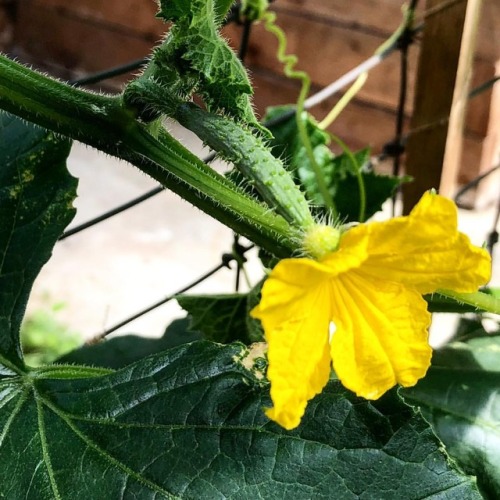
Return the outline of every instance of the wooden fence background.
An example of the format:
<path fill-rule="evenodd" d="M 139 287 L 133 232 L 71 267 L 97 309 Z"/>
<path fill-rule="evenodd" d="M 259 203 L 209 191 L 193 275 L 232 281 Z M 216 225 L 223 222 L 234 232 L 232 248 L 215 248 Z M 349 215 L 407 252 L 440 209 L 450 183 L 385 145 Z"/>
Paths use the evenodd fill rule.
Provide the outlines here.
<path fill-rule="evenodd" d="M 157 7 L 155 0 L 20 0 L 10 2 L 0 11 L 1 44 L 5 50 L 21 60 L 40 65 L 63 78 L 69 78 L 108 68 L 148 55 L 164 33 L 165 25 L 154 17 Z M 288 36 L 289 50 L 300 58 L 298 68 L 306 70 L 312 77 L 314 91 L 330 83 L 373 54 L 377 47 L 387 39 L 401 21 L 402 0 L 276 0 L 271 6 L 278 15 L 278 21 Z M 353 149 L 370 145 L 377 154 L 394 136 L 399 83 L 399 57 L 397 52 L 371 73 L 364 87 L 331 127 L 331 131 L 339 136 Z M 267 106 L 295 102 L 298 91 L 297 83 L 283 76 L 281 66 L 275 58 L 276 42 L 261 25 L 253 26 L 247 61 L 256 90 L 255 101 L 257 111 L 262 114 Z M 497 135 L 500 127 L 499 98 L 494 98 L 491 89 L 470 100 L 467 112 L 462 164 L 458 177 L 459 184 L 468 181 L 479 172 L 480 166 L 488 163 L 484 155 L 489 154 L 494 162 L 495 147 L 491 148 L 491 134 Z M 495 65 L 500 59 L 500 0 L 484 0 L 474 61 L 473 87 L 495 76 Z M 418 40 L 410 49 L 410 72 L 407 117 L 411 115 L 419 47 Z M 335 96 L 313 110 L 317 118 L 322 118 L 340 96 Z M 234 24 L 225 29 L 226 36 L 237 45 L 242 27 Z M 124 81 L 121 77 L 106 83 L 117 85 Z M 425 9 L 425 0 L 420 1 L 420 15 Z M 484 139 L 489 135 L 489 144 L 484 150 Z"/>

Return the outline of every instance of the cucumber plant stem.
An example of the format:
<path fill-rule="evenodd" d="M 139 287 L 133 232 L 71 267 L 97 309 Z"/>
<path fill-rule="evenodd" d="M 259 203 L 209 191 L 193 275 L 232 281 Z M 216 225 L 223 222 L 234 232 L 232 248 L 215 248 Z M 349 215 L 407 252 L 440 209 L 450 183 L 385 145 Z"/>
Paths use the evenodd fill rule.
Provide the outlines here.
<path fill-rule="evenodd" d="M 206 165 L 166 133 L 160 133 L 158 140 L 150 134 L 145 126 L 137 121 L 132 110 L 124 106 L 122 98 L 100 95 L 80 90 L 36 72 L 0 55 L 0 108 L 43 127 L 95 147 L 107 153 L 130 162 L 191 203 L 265 249 L 278 256 L 285 257 L 291 255 L 295 249 L 295 232 L 284 219 L 242 193 L 235 185 Z"/>

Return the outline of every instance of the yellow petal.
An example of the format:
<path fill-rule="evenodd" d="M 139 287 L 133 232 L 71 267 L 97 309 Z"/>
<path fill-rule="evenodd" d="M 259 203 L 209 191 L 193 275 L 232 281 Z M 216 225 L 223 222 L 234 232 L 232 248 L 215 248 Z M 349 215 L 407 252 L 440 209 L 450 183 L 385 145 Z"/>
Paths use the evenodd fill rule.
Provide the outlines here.
<path fill-rule="evenodd" d="M 473 246 L 467 236 L 457 231 L 457 209 L 452 201 L 436 194 L 426 193 L 409 216 L 395 218 L 389 221 L 363 224 L 348 231 L 341 241 L 341 248 L 359 245 L 359 241 L 366 240 L 367 259 L 361 264 L 363 272 L 375 278 L 398 282 L 415 288 L 421 293 L 429 293 L 441 288 L 450 289 L 461 292 L 472 292 L 489 280 L 491 272 L 491 260 L 486 250 Z"/>
<path fill-rule="evenodd" d="M 261 303 L 250 313 L 262 321 L 268 344 L 268 354 L 269 366 L 267 375 L 271 383 L 271 398 L 275 406 L 266 412 L 269 417 L 287 429 L 292 429 L 299 424 L 308 401 L 322 390 L 329 378 L 331 361 L 329 352 L 328 335 L 331 301 L 325 268 L 310 259 L 288 259 L 280 262 L 271 273 L 263 286 Z"/>
<path fill-rule="evenodd" d="M 337 328 L 331 342 L 331 352 L 334 369 L 343 384 L 358 395 L 370 399 L 377 399 L 397 383 L 406 386 L 412 386 L 425 374 L 430 363 L 431 349 L 427 343 L 430 315 L 427 311 L 426 303 L 417 291 L 409 290 L 398 284 L 380 280 L 374 281 L 364 276 L 357 271 L 353 271 L 331 282 L 334 306 L 332 319 Z"/>

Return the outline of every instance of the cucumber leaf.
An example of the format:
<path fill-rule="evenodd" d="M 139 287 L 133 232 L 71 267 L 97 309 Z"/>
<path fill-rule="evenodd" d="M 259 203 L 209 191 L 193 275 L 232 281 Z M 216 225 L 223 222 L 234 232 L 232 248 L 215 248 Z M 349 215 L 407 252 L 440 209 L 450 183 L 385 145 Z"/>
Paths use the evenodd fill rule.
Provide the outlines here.
<path fill-rule="evenodd" d="M 50 256 L 55 243 L 76 212 L 71 203 L 76 195 L 76 180 L 67 171 L 65 163 L 71 147 L 70 141 L 4 112 L 0 112 L 0 337 L 0 364 L 23 366 L 19 332 L 31 288 L 37 275 Z"/>
<path fill-rule="evenodd" d="M 235 53 L 219 33 L 222 19 L 220 14 L 228 8 L 227 2 L 215 2 L 211 0 L 191 0 L 187 2 L 176 0 L 160 0 L 159 17 L 166 21 L 174 21 L 174 25 L 170 30 L 166 41 L 156 49 L 153 57 L 154 67 L 154 80 L 170 88 L 183 89 L 183 93 L 195 92 L 201 96 L 209 111 L 226 113 L 234 118 L 259 130 L 264 131 L 254 115 L 250 100 L 253 91 L 245 69 Z"/>
<path fill-rule="evenodd" d="M 433 365 L 426 376 L 415 387 L 406 389 L 401 392 L 407 402 L 419 406 L 424 416 L 431 424 L 438 437 L 444 442 L 450 454 L 466 472 L 477 476 L 478 484 L 486 498 L 500 498 L 500 393 L 500 336 L 474 338 L 467 342 L 455 342 L 436 352 L 433 358 Z"/>
<path fill-rule="evenodd" d="M 141 360 L 117 372 L 104 374 L 98 371 L 74 366 L 56 366 L 0 379 L 0 482 L 5 498 L 54 499 L 90 498 L 97 500 L 115 498 L 262 498 L 327 499 L 383 498 L 388 500 L 434 498 L 480 498 L 473 480 L 454 469 L 440 449 L 440 444 L 425 421 L 401 401 L 394 390 L 376 403 L 358 399 L 334 380 L 309 406 L 301 426 L 290 433 L 267 419 L 261 408 L 270 405 L 267 385 L 252 367 L 250 352 L 240 344 L 222 346 L 205 341 L 185 345 Z"/>

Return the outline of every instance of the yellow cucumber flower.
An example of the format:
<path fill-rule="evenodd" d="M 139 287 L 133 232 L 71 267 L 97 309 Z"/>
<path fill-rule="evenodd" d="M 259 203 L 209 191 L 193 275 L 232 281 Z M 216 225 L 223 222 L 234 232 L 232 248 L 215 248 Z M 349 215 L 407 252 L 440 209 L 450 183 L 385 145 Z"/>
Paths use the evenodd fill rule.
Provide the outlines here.
<path fill-rule="evenodd" d="M 366 399 L 377 399 L 396 384 L 411 386 L 424 376 L 429 366 L 432 352 L 428 342 L 429 313 L 423 295 L 441 288 L 462 292 L 472 292 L 489 280 L 491 269 L 490 256 L 485 250 L 471 245 L 468 237 L 457 230 L 457 211 L 453 201 L 430 192 L 425 194 L 409 215 L 384 222 L 361 224 L 349 229 L 341 235 L 336 250 L 324 254 L 317 252 L 317 260 L 306 258 L 293 258 L 280 261 L 271 272 L 263 286 L 261 303 L 250 313 L 262 322 L 268 344 L 268 375 L 274 407 L 267 410 L 267 416 L 289 430 L 299 424 L 308 401 L 323 389 L 330 376 L 331 364 L 343 385 Z"/>

